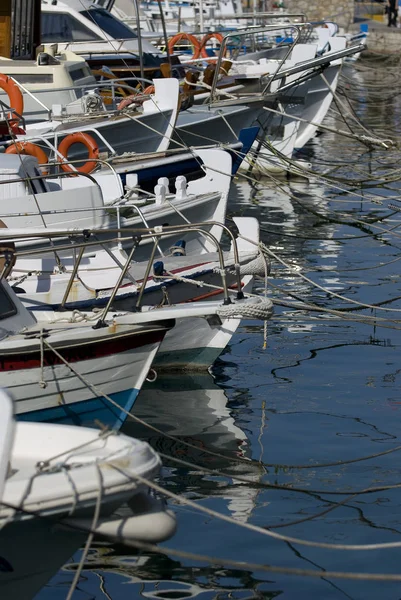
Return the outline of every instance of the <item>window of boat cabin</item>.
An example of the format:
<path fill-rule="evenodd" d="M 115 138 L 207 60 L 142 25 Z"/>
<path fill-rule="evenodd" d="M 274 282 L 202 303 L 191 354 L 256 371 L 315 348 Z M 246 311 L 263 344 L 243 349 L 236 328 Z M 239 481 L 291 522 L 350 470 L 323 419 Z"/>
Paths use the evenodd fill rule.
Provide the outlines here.
<path fill-rule="evenodd" d="M 7 293 L 0 282 L 0 320 L 4 319 L 17 314 L 17 310 L 15 306 Z"/>
<path fill-rule="evenodd" d="M 120 21 L 107 11 L 105 9 L 96 7 L 98 8 L 91 8 L 88 10 L 80 11 L 80 14 L 84 16 L 93 22 L 107 34 L 114 39 L 132 39 L 138 37 L 132 29 Z"/>
<path fill-rule="evenodd" d="M 41 19 L 41 39 L 42 43 L 66 42 L 79 42 L 100 40 L 101 38 L 94 33 L 88 28 L 72 16 L 67 13 L 50 13 L 42 12 Z"/>
<path fill-rule="evenodd" d="M 38 73 L 17 73 L 13 74 L 13 78 L 19 83 L 24 84 L 53 84 L 53 74 L 49 73 L 50 74 Z"/>
<path fill-rule="evenodd" d="M 83 67 L 74 67 L 76 66 L 69 68 L 69 73 L 71 77 L 71 78 L 74 82 L 79 79 L 82 79 L 88 77 L 92 77 L 92 74 L 89 68 L 85 66 Z"/>

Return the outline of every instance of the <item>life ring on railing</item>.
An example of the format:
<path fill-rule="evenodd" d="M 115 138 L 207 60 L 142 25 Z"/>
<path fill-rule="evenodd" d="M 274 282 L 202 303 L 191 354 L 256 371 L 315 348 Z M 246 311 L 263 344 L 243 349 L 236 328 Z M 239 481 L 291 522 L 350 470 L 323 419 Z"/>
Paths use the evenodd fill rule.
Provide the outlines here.
<path fill-rule="evenodd" d="M 90 174 L 96 167 L 98 163 L 94 161 L 99 158 L 99 149 L 94 139 L 88 134 L 81 132 L 77 132 L 68 135 L 62 140 L 58 147 L 58 152 L 66 159 L 68 159 L 68 151 L 71 146 L 77 143 L 83 144 L 88 149 L 89 157 L 88 155 L 89 160 L 83 165 L 75 169 L 80 172 Z M 62 170 L 66 172 L 74 172 L 74 169 L 69 164 L 63 163 L 61 165 Z"/>
<path fill-rule="evenodd" d="M 48 158 L 44 150 L 37 145 L 30 142 L 23 142 L 16 142 L 12 145 L 8 147 L 5 152 L 7 154 L 20 154 L 33 156 L 37 158 L 39 164 L 48 164 Z M 47 175 L 48 171 L 42 170 L 43 175 Z"/>
<path fill-rule="evenodd" d="M 193 35 L 185 32 L 181 32 L 169 39 L 168 46 L 169 54 L 173 54 L 175 45 L 182 40 L 186 40 L 190 42 L 194 49 L 192 58 L 198 58 L 200 54 L 200 43 L 198 39 Z"/>
<path fill-rule="evenodd" d="M 23 112 L 24 104 L 23 96 L 21 91 L 17 84 L 9 77 L 0 73 L 0 88 L 4 90 L 8 95 L 10 107 L 12 111 L 8 117 L 11 130 L 15 133 L 21 133 L 19 129 L 19 124 Z"/>
<path fill-rule="evenodd" d="M 212 39 L 216 39 L 220 44 L 223 42 L 223 35 L 218 32 L 209 32 L 209 33 L 205 35 L 201 41 L 200 47 L 199 50 L 199 56 L 201 56 L 204 58 L 210 58 L 209 54 L 207 52 L 206 45 L 208 41 Z M 194 56 L 194 58 L 198 58 L 198 56 Z"/>

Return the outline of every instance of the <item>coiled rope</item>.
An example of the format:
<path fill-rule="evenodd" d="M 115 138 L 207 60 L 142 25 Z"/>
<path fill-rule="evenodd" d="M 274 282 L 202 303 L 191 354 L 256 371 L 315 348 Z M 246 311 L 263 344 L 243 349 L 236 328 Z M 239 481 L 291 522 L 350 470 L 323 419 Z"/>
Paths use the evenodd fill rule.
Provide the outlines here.
<path fill-rule="evenodd" d="M 257 304 L 246 303 L 234 303 L 222 306 L 217 309 L 217 313 L 221 319 L 239 318 L 242 319 L 254 319 L 265 320 L 270 319 L 273 313 L 273 304 L 271 300 L 267 298 L 261 298 Z"/>

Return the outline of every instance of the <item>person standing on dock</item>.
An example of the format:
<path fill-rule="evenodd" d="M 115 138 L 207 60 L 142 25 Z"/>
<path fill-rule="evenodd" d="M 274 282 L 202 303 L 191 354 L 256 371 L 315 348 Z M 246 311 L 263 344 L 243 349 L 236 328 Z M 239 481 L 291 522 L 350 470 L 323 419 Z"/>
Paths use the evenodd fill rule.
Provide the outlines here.
<path fill-rule="evenodd" d="M 388 27 L 392 26 L 397 27 L 398 7 L 398 0 L 387 0 L 387 7 L 388 23 Z"/>

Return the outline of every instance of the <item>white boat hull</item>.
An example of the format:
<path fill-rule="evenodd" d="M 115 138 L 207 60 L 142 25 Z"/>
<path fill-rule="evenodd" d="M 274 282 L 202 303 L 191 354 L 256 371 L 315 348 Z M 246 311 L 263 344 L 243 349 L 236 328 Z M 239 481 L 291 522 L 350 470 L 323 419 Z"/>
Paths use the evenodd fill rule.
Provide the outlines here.
<path fill-rule="evenodd" d="M 153 365 L 156 370 L 195 370 L 200 371 L 208 369 L 215 361 L 226 347 L 241 323 L 241 318 L 222 319 L 198 317 L 193 319 L 177 319 L 175 327 L 167 333 L 155 358 Z M 243 278 L 243 292 L 251 291 L 253 283 L 253 276 L 247 276 Z M 213 300 L 217 300 L 214 295 Z"/>
<path fill-rule="evenodd" d="M 80 425 L 93 425 L 95 420 L 113 428 L 119 428 L 127 416 L 125 411 L 130 411 L 149 370 L 160 343 L 160 340 L 125 352 L 110 354 L 100 358 L 71 362 L 72 367 L 93 386 L 111 398 L 113 404 L 89 387 L 64 364 L 44 367 L 43 372 L 38 368 L 4 371 L 0 371 L 0 386 L 8 388 L 15 401 L 15 411 L 19 419 L 32 421 L 51 422 Z"/>
<path fill-rule="evenodd" d="M 81 427 L 36 423 L 15 423 L 11 410 L 13 401 L 4 391 L 0 389 L 0 412 L 2 424 L 6 423 L 12 438 L 9 448 L 2 447 L 1 462 L 8 470 L 0 498 L 0 594 L 2 599 L 31 600 L 35 595 L 84 542 L 89 532 L 100 533 L 112 541 L 144 540 L 154 543 L 167 539 L 175 533 L 176 523 L 174 515 L 166 509 L 165 502 L 149 496 L 149 486 L 142 481 L 152 481 L 159 473 L 161 464 L 160 457 L 144 442 L 108 431 L 101 432 Z"/>

